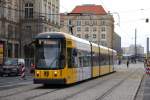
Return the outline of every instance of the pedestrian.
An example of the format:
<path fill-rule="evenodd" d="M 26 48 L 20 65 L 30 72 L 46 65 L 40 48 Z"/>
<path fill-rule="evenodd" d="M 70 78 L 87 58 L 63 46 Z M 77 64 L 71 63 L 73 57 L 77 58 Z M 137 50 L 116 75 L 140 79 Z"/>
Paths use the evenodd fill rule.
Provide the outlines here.
<path fill-rule="evenodd" d="M 127 60 L 127 69 L 129 66 L 129 60 Z"/>

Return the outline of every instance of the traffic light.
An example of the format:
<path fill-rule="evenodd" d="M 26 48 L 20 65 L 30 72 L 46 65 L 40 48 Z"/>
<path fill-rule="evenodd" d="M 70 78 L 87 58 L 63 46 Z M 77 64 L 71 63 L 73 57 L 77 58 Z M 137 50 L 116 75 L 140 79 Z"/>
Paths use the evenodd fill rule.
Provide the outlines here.
<path fill-rule="evenodd" d="M 145 20 L 147 24 L 149 21 L 149 19 L 147 17 L 146 20 Z"/>

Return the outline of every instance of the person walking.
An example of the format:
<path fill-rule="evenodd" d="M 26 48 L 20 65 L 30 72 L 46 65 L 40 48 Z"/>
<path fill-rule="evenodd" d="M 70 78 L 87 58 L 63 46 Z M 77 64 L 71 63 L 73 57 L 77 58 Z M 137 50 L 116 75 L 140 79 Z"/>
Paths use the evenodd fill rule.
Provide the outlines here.
<path fill-rule="evenodd" d="M 127 60 L 127 69 L 129 66 L 129 60 Z"/>

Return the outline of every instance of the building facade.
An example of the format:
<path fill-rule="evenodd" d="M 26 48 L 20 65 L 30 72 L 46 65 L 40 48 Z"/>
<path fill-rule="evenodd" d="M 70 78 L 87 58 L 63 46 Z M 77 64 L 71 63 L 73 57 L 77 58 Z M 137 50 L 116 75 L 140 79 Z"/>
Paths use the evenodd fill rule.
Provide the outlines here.
<path fill-rule="evenodd" d="M 21 33 L 21 41 L 20 41 L 22 53 L 20 54 L 24 54 L 23 51 L 27 51 L 23 49 L 28 49 L 28 44 L 30 43 L 34 36 L 38 34 L 38 33 L 50 31 L 58 31 L 60 27 L 60 23 L 59 8 L 59 0 L 20 0 L 20 7 L 21 11 L 20 16 L 20 23 L 21 29 L 20 27 Z M 29 52 L 25 52 L 25 55 L 31 54 Z"/>
<path fill-rule="evenodd" d="M 77 6 L 73 9 L 71 13 L 65 14 L 61 14 L 61 31 L 63 31 L 74 35 L 80 38 L 86 39 L 95 43 L 112 48 L 113 41 L 114 25 L 114 20 L 113 16 L 109 13 L 107 13 L 101 5 L 80 5 L 82 6 Z"/>
<path fill-rule="evenodd" d="M 19 28 L 18 30 L 19 24 L 19 0 L 1 0 L 0 3 L 0 41 L 2 44 L 0 45 L 3 45 L 3 54 L 4 56 L 2 57 L 18 57 L 19 55 Z"/>
<path fill-rule="evenodd" d="M 137 56 L 142 57 L 144 56 L 144 47 L 140 46 L 142 45 L 137 45 L 135 50 L 135 45 L 131 45 L 128 47 L 121 48 L 123 49 L 123 55 L 128 56 L 134 56 L 137 55 L 135 56 L 139 57 Z"/>
<path fill-rule="evenodd" d="M 28 44 L 30 44 L 34 36 L 39 33 L 49 31 L 59 31 L 60 27 L 60 23 L 59 6 L 59 0 L 1 0 L 0 3 L 0 45 L 3 44 L 3 56 L 6 57 L 16 58 L 17 57 L 25 57 L 26 54 L 28 55 L 30 50 L 28 50 Z M 24 51 L 28 51 L 26 53 L 25 55 Z"/>
<path fill-rule="evenodd" d="M 121 37 L 116 33 L 114 33 L 113 36 L 113 49 L 116 50 L 119 55 L 123 54 L 122 53 L 121 42 Z"/>

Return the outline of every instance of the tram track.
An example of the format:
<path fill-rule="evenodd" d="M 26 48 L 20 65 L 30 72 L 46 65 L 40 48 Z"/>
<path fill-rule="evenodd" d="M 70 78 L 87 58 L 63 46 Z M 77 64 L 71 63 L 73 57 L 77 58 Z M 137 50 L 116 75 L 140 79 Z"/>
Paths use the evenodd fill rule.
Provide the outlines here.
<path fill-rule="evenodd" d="M 118 76 L 119 72 L 118 74 L 114 74 L 114 75 L 108 78 L 102 80 L 98 83 L 91 86 L 87 88 L 85 88 L 77 92 L 67 96 L 63 98 L 57 99 L 53 99 L 56 100 L 66 100 L 70 99 L 75 96 L 79 94 L 89 90 L 98 86 L 104 84 L 109 81 L 113 79 L 111 78 L 114 77 Z"/>
<path fill-rule="evenodd" d="M 104 77 L 99 77 L 101 78 L 100 82 L 97 83 L 95 80 L 96 83 L 94 84 L 89 85 L 91 86 L 86 86 L 84 83 L 85 83 L 87 82 L 83 82 L 83 84 L 82 83 L 77 85 L 74 85 L 70 87 L 65 88 L 65 89 L 63 88 L 58 87 L 56 88 L 47 88 L 46 86 L 46 90 L 45 88 L 41 86 L 42 87 L 38 87 L 30 89 L 29 89 L 19 92 L 19 91 L 15 93 L 9 94 L 4 96 L 0 96 L 0 98 L 4 98 L 4 99 L 5 100 L 5 98 L 13 96 L 16 96 L 20 94 L 20 96 L 27 92 L 30 92 L 26 94 L 30 94 L 29 96 L 25 96 L 27 97 L 22 100 L 25 100 L 39 99 L 39 97 L 42 98 L 43 96 L 47 96 L 49 93 L 49 95 L 53 95 L 53 93 L 56 94 L 60 92 L 65 91 L 65 90 L 66 88 L 68 92 L 69 91 L 71 90 L 69 89 L 72 89 L 79 85 L 83 86 L 85 85 L 86 87 L 83 88 L 79 90 L 74 92 L 73 94 L 73 92 L 68 95 L 68 93 L 66 96 L 62 97 L 58 96 L 60 97 L 53 98 L 53 100 L 64 100 L 71 99 L 76 96 L 90 90 L 91 89 L 96 88 L 96 87 L 106 83 L 114 79 L 115 78 L 116 80 L 118 75 L 120 79 L 121 78 L 123 80 L 118 81 L 120 82 L 114 83 L 116 84 L 112 86 L 107 89 L 105 93 L 105 90 L 104 93 L 100 94 L 102 95 L 98 97 L 94 100 L 101 100 L 111 93 L 114 90 L 119 86 L 131 76 L 137 71 L 135 70 L 131 72 L 127 75 L 124 74 L 123 76 L 122 73 L 116 73 L 109 76 L 109 75 L 105 77 L 103 76 Z M 42 90 L 43 90 L 45 91 L 40 92 L 42 88 Z M 38 93 L 33 95 L 32 94 L 32 93 Z M 47 89 L 51 89 L 52 90 L 47 90 Z M 89 82 L 91 81 L 86 81 Z"/>
<path fill-rule="evenodd" d="M 2 96 L 0 96 L 0 98 L 5 98 L 10 96 L 17 95 L 26 92 L 39 88 L 39 87 L 33 87 L 33 88 L 29 88 L 29 89 L 28 88 L 24 90 L 20 90 L 21 91 L 13 92 L 13 93 L 8 93 L 8 94 Z M 25 88 L 27 86 L 30 84 L 26 85 L 26 86 L 24 86 Z M 21 88 L 18 86 L 18 88 Z M 16 87 L 12 88 L 13 89 Z M 23 86 L 22 86 L 23 87 Z"/>
<path fill-rule="evenodd" d="M 110 93 L 124 82 L 132 75 L 134 74 L 134 72 L 130 74 L 119 82 L 105 92 L 100 96 L 97 98 L 95 99 L 97 100 L 101 100 L 105 97 L 109 95 Z"/>
<path fill-rule="evenodd" d="M 3 90 L 15 88 L 20 86 L 27 85 L 33 83 L 32 80 L 33 79 L 28 78 L 27 80 L 23 80 L 18 77 L 13 77 L 15 78 L 10 77 L 12 78 L 8 78 L 4 79 L 5 78 L 1 79 L 0 80 L 0 90 Z"/>
<path fill-rule="evenodd" d="M 34 95 L 32 95 L 24 99 L 25 100 L 31 100 L 45 95 L 50 94 L 54 92 L 58 91 L 62 89 L 65 89 L 63 88 L 57 87 L 57 89 L 55 89 L 41 93 Z M 36 87 L 38 88 L 28 89 L 20 92 L 16 92 L 8 95 L 2 96 L 0 96 L 0 98 L 6 98 L 12 96 L 18 95 L 26 92 L 31 92 L 32 93 L 36 91 L 40 91 L 37 89 L 43 89 L 43 87 Z M 77 93 L 70 95 L 62 99 L 62 100 L 66 100 L 66 99 L 76 95 L 85 91 L 89 89 L 95 87 L 95 86 L 96 85 L 90 87 L 90 88 L 86 88 L 82 90 Z M 97 84 L 101 84 L 107 81 L 109 79 L 107 78 L 101 81 L 103 82 L 99 83 Z M 76 85 L 72 86 L 70 87 L 73 87 L 78 86 Z M 116 74 L 115 76 L 117 76 Z"/>
<path fill-rule="evenodd" d="M 119 75 L 120 74 L 115 74 L 115 75 L 108 78 L 104 79 L 98 83 L 91 86 L 87 88 L 85 88 L 75 93 L 73 93 L 69 95 L 62 98 L 53 99 L 56 100 L 67 100 L 71 99 L 76 96 L 81 94 L 82 93 L 83 93 L 90 90 L 91 89 L 96 88 L 96 87 L 106 83 L 114 79 L 111 77 L 115 77 Z M 107 91 L 100 96 L 101 97 L 96 98 L 96 100 L 100 100 L 112 91 L 120 85 L 132 75 L 137 71 L 133 71 L 135 72 L 131 72 L 127 75 L 122 77 L 124 78 L 123 79 L 113 86 Z"/>
<path fill-rule="evenodd" d="M 133 77 L 131 76 L 137 74 L 137 70 L 136 70 L 123 79 L 116 84 L 114 85 L 100 96 L 97 98 L 95 99 L 98 100 L 102 100 L 106 97 L 111 93 L 114 91 L 112 90 L 114 90 L 126 81 L 131 77 Z"/>
<path fill-rule="evenodd" d="M 17 97 L 19 95 L 25 94 L 29 92 L 32 93 L 37 93 L 37 94 L 29 96 L 29 97 L 22 99 L 25 100 L 31 100 L 38 97 L 51 93 L 57 91 L 61 89 L 60 87 L 54 87 L 56 86 L 52 87 L 49 87 L 40 86 L 31 88 L 21 91 L 19 91 L 12 93 L 6 95 L 0 96 L 0 100 L 2 99 L 3 100 L 7 99 L 6 100 L 8 99 L 9 100 L 9 99 L 12 100 L 12 98 L 16 96 Z M 42 93 L 38 92 L 41 90 L 45 90 L 41 92 Z M 51 90 L 46 90 L 49 89 Z M 58 89 L 55 89 L 56 88 Z"/>
<path fill-rule="evenodd" d="M 32 96 L 25 99 L 26 100 L 31 100 L 35 98 L 37 98 L 44 95 L 54 92 L 60 89 L 54 89 L 54 90 L 42 93 L 38 95 Z"/>

